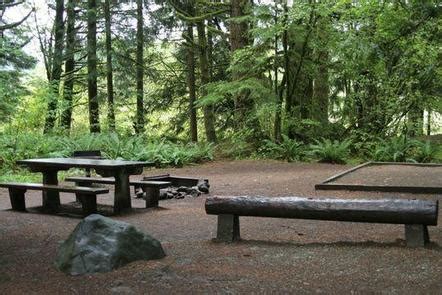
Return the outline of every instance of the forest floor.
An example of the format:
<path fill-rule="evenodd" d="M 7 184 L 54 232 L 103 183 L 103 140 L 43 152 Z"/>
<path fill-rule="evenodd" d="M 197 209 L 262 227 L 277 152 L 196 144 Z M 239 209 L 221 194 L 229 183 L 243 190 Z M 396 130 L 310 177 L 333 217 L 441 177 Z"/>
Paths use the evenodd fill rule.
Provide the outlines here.
<path fill-rule="evenodd" d="M 432 242 L 427 248 L 406 248 L 404 238 L 404 225 L 397 225 L 259 218 L 241 218 L 241 242 L 230 244 L 217 243 L 212 240 L 216 230 L 216 216 L 207 216 L 204 210 L 205 195 L 200 197 L 160 201 L 160 209 L 139 209 L 132 213 L 113 218 L 131 223 L 160 240 L 167 254 L 166 258 L 154 261 L 140 261 L 129 264 L 112 272 L 80 276 L 69 276 L 58 271 L 54 266 L 57 247 L 72 231 L 79 222 L 79 218 L 31 213 L 19 213 L 11 211 L 7 190 L 0 190 L 0 294 L 87 294 L 192 293 L 323 293 L 329 294 L 346 293 L 440 294 L 442 287 L 442 225 L 428 228 Z M 339 172 L 346 170 L 351 166 L 310 163 L 289 163 L 274 161 L 220 161 L 178 169 L 161 169 L 145 170 L 144 175 L 161 174 L 167 172 L 178 175 L 197 176 L 210 179 L 211 195 L 322 196 L 352 197 L 437 198 L 433 195 L 417 195 L 389 193 L 361 193 L 337 191 L 314 191 L 314 185 Z M 38 206 L 41 202 L 40 192 L 30 192 L 26 206 Z M 99 203 L 112 204 L 112 196 L 99 197 Z M 143 208 L 143 200 L 133 199 L 133 207 Z M 62 202 L 73 201 L 74 196 L 62 195 Z"/>

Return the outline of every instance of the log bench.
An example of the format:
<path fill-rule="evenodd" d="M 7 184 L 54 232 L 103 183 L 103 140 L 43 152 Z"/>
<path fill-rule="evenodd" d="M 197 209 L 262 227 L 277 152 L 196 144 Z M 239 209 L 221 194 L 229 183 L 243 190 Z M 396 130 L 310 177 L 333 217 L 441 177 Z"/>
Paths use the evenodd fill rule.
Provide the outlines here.
<path fill-rule="evenodd" d="M 171 182 L 165 181 L 136 180 L 135 180 L 129 181 L 129 185 L 133 186 L 136 188 L 141 188 L 146 194 L 146 208 L 154 207 L 158 207 L 159 200 L 160 194 L 160 189 L 168 187 L 171 185 Z M 76 176 L 74 177 L 67 177 L 64 181 L 71 182 L 75 182 L 79 186 L 90 186 L 93 184 L 101 184 L 114 185 L 116 180 L 112 177 L 88 177 Z"/>
<path fill-rule="evenodd" d="M 225 242 L 232 242 L 240 239 L 239 216 L 309 219 L 339 221 L 396 224 L 404 224 L 406 244 L 410 247 L 421 247 L 429 242 L 428 225 L 437 225 L 438 207 L 438 200 L 373 199 L 342 199 L 287 197 L 275 197 L 223 196 L 214 196 L 206 199 L 205 208 L 207 214 L 218 215 L 217 234 L 217 240 Z"/>
<path fill-rule="evenodd" d="M 108 193 L 110 191 L 106 188 L 87 187 L 75 186 L 71 186 L 53 185 L 37 183 L 0 183 L 0 187 L 7 188 L 9 189 L 9 193 L 12 209 L 16 211 L 26 211 L 25 198 L 25 194 L 27 190 L 33 190 L 57 192 L 76 193 L 80 200 L 81 200 L 83 212 L 85 216 L 90 215 L 88 214 L 96 213 L 97 209 L 97 205 L 96 196 L 100 194 Z"/>

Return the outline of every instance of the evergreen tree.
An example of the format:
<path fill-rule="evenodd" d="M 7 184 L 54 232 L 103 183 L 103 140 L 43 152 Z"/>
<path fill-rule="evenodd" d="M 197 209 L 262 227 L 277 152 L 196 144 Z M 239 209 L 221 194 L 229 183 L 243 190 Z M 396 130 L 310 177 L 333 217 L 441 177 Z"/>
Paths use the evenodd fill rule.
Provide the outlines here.
<path fill-rule="evenodd" d="M 96 0 L 88 0 L 87 21 L 87 53 L 88 83 L 88 94 L 89 116 L 90 132 L 93 133 L 100 132 L 99 113 L 98 95 L 97 86 L 97 78 L 98 74 L 97 69 L 97 53 L 96 55 L 97 47 L 96 37 L 97 15 L 97 7 Z"/>

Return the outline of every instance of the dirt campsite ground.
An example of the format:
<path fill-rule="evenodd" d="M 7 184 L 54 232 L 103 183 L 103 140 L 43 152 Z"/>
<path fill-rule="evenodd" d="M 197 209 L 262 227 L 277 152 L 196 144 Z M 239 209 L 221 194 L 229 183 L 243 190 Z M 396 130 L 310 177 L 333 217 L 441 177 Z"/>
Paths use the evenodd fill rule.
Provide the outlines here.
<path fill-rule="evenodd" d="M 31 213 L 19 213 L 11 211 L 7 190 L 1 189 L 0 198 L 0 294 L 106 294 L 245 293 L 293 293 L 297 294 L 314 293 L 337 294 L 347 293 L 428 294 L 440 294 L 442 290 L 442 224 L 429 228 L 432 243 L 427 248 L 405 248 L 404 225 L 371 224 L 306 220 L 259 218 L 241 218 L 241 242 L 230 244 L 215 243 L 212 239 L 215 235 L 216 217 L 206 215 L 204 208 L 205 195 L 200 197 L 160 201 L 160 209 L 138 209 L 133 213 L 112 217 L 132 224 L 160 240 L 167 254 L 166 258 L 154 261 L 140 261 L 129 264 L 112 272 L 72 277 L 60 272 L 54 267 L 54 261 L 59 243 L 66 239 L 81 219 L 77 218 Z M 162 169 L 146 170 L 143 175 L 151 175 L 167 173 L 208 178 L 211 184 L 210 195 L 321 196 L 352 197 L 378 197 L 440 199 L 440 196 L 387 193 L 364 193 L 329 191 L 314 191 L 314 185 L 339 172 L 346 170 L 351 166 L 309 163 L 288 163 L 273 161 L 222 161 L 178 169 Z M 28 192 L 27 207 L 41 205 L 41 192 Z M 112 205 L 111 194 L 99 198 L 99 203 Z M 139 199 L 133 199 L 133 207 L 143 208 L 144 202 Z M 62 202 L 67 203 L 74 200 L 74 196 L 62 194 Z"/>

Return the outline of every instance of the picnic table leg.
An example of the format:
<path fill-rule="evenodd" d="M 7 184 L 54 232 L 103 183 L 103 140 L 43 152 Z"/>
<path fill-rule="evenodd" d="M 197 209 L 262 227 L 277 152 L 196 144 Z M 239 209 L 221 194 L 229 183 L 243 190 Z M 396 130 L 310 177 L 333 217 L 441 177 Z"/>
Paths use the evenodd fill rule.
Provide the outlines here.
<path fill-rule="evenodd" d="M 87 216 L 91 214 L 97 213 L 97 197 L 96 195 L 78 194 L 77 196 L 81 201 L 83 213 L 84 216 Z"/>
<path fill-rule="evenodd" d="M 59 211 L 60 205 L 60 199 L 59 192 L 53 191 L 43 191 L 43 207 L 44 211 L 51 212 L 55 212 Z M 58 185 L 57 170 L 53 171 L 44 171 L 43 174 L 43 184 L 47 184 Z"/>
<path fill-rule="evenodd" d="M 88 182 L 83 182 L 79 181 L 81 182 L 75 182 L 76 187 L 77 186 L 88 187 L 92 187 L 92 184 Z M 83 198 L 82 194 L 77 193 L 75 194 L 76 196 L 76 202 L 81 203 L 83 203 Z"/>
<path fill-rule="evenodd" d="M 157 207 L 158 207 L 159 203 L 160 192 L 160 188 L 156 187 L 143 187 L 143 191 L 146 192 L 146 208 Z"/>
<path fill-rule="evenodd" d="M 24 189 L 9 188 L 9 192 L 12 209 L 16 211 L 26 211 L 25 200 L 25 196 L 26 190 Z"/>
<path fill-rule="evenodd" d="M 114 208 L 114 213 L 119 213 L 126 209 L 130 209 L 131 207 L 130 189 L 129 182 L 129 175 L 124 169 L 116 172 L 114 176 L 115 178 L 115 185 Z"/>

